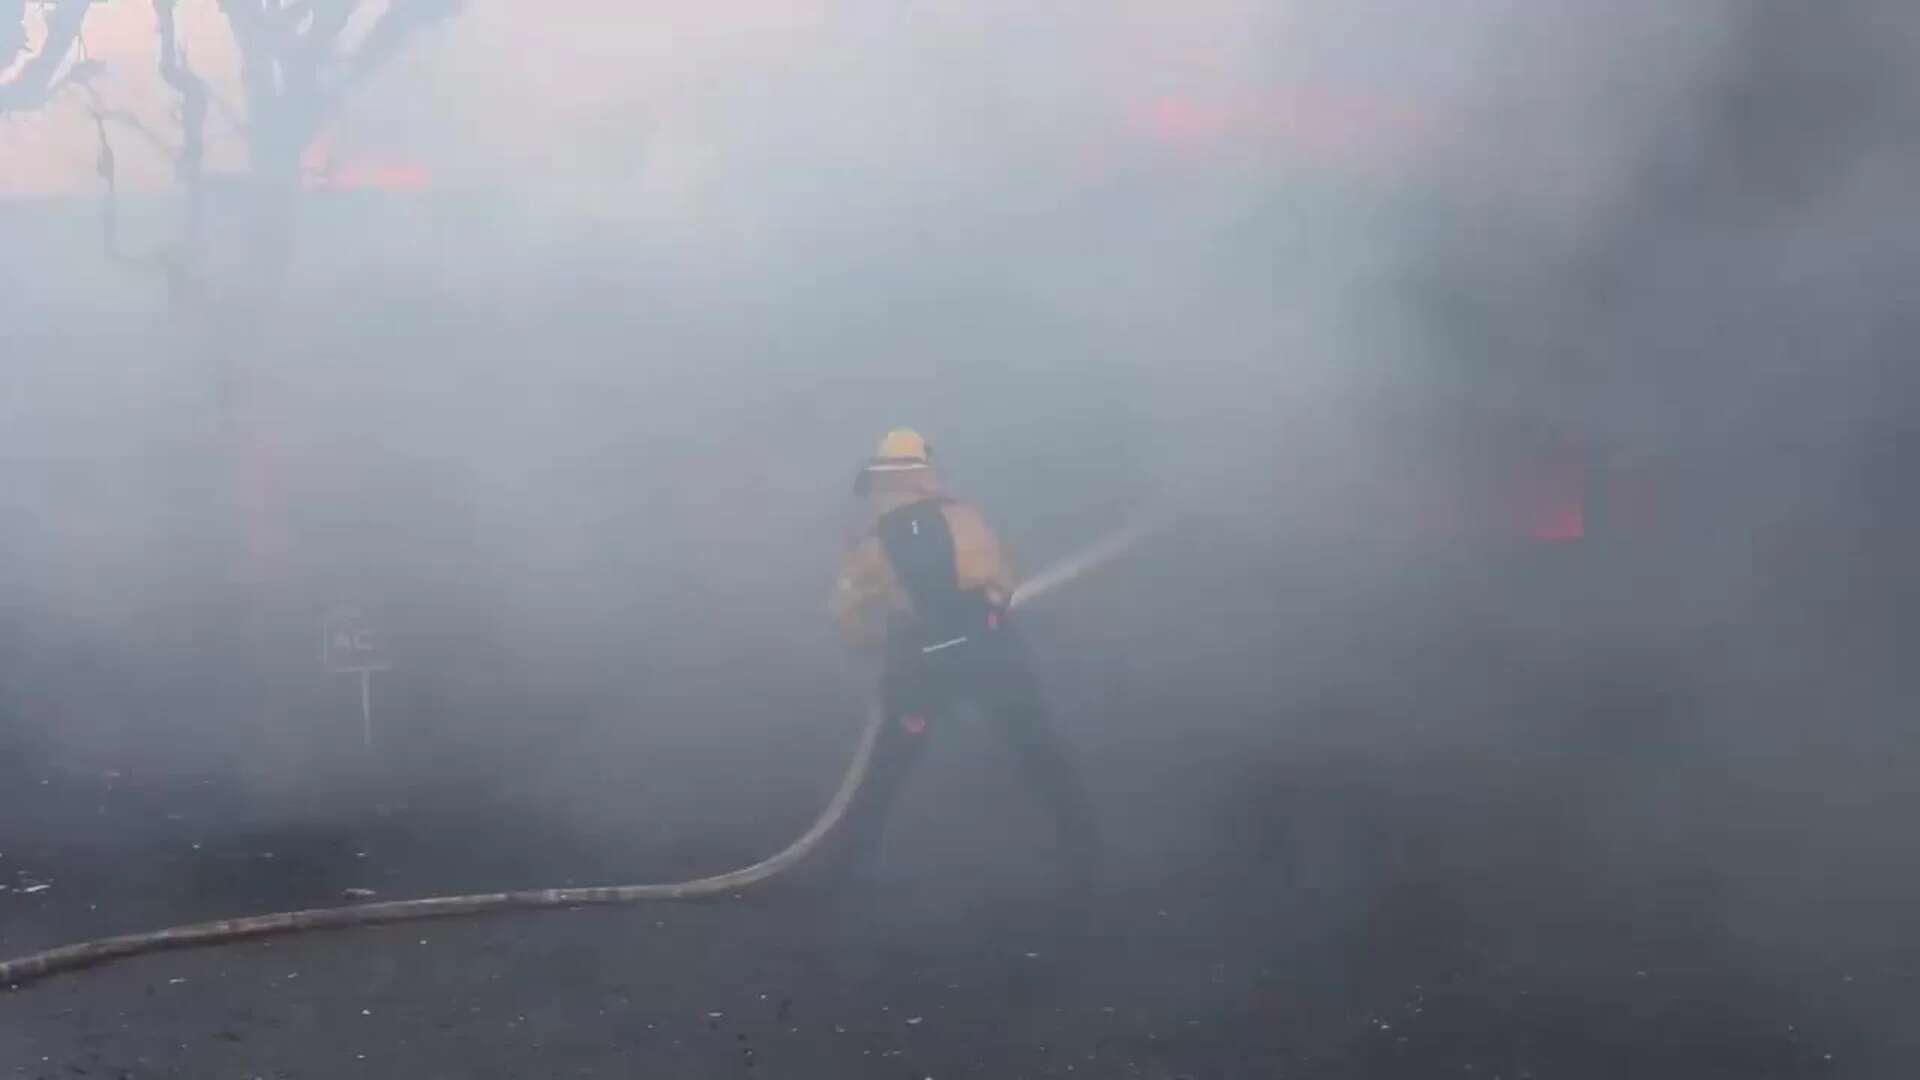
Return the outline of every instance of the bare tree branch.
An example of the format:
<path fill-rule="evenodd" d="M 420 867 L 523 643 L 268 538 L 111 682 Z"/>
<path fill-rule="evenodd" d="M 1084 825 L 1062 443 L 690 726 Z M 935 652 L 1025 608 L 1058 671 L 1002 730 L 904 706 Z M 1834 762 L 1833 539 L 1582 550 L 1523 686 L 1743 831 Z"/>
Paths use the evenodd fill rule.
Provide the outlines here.
<path fill-rule="evenodd" d="M 319 70 L 332 60 L 334 47 L 359 5 L 359 0 L 322 0 L 313 9 L 313 18 L 303 36 L 303 43 L 297 63 L 311 70 Z"/>
<path fill-rule="evenodd" d="M 25 22 L 26 0 L 0 0 L 0 73 L 7 71 L 26 47 L 27 37 Z"/>
<path fill-rule="evenodd" d="M 91 111 L 107 121 L 120 126 L 139 136 L 143 142 L 162 155 L 171 156 L 178 153 L 178 148 L 157 130 L 138 116 L 127 109 L 94 107 Z"/>
<path fill-rule="evenodd" d="M 363 5 L 363 0 L 219 0 L 241 55 L 248 106 L 247 139 L 256 175 L 288 183 L 296 180 L 301 156 L 321 131 L 350 89 L 398 54 L 417 33 L 459 12 L 463 0 L 392 0 L 350 57 L 338 54 L 339 40 Z"/>
<path fill-rule="evenodd" d="M 259 272 L 250 283 L 271 289 L 273 276 L 284 270 L 290 251 L 303 158 L 353 85 L 385 64 L 423 30 L 459 12 L 464 0 L 390 0 L 352 55 L 342 55 L 340 43 L 367 0 L 217 0 L 239 56 L 245 118 L 236 124 L 247 149 L 249 169 L 241 182 L 250 220 L 246 231 Z M 153 0 L 160 40 L 160 73 L 179 96 L 183 138 L 174 168 L 189 197 L 188 259 L 196 252 L 208 184 L 204 169 L 206 119 L 217 108 L 226 116 L 231 111 L 192 70 L 178 41 L 174 13 L 178 0 Z"/>
<path fill-rule="evenodd" d="M 120 249 L 118 227 L 117 176 L 115 153 L 108 135 L 103 112 L 96 106 L 90 110 L 96 133 L 98 150 L 95 170 L 104 183 L 102 206 L 103 242 L 106 256 L 110 261 L 123 262 L 129 261 Z"/>
<path fill-rule="evenodd" d="M 247 139 L 255 171 L 277 173 L 282 180 L 291 180 L 302 150 L 317 131 L 321 109 L 312 73 L 297 61 L 307 48 L 297 28 L 306 19 L 302 12 L 268 0 L 219 0 L 242 60 L 242 79 L 247 100 Z"/>
<path fill-rule="evenodd" d="M 375 72 L 403 48 L 419 32 L 457 14 L 464 5 L 464 0 L 391 0 L 390 6 L 370 30 L 348 65 L 348 81 L 356 84 Z"/>
<path fill-rule="evenodd" d="M 72 52 L 93 0 L 53 0 L 47 6 L 45 35 L 40 48 L 19 65 L 11 77 L 0 83 L 0 114 L 36 108 L 47 103 L 61 86 L 56 79 Z M 14 15 L 17 11 L 19 17 L 10 20 L 0 19 L 0 25 L 8 25 L 7 36 L 14 41 L 12 56 L 17 56 L 24 44 L 24 3 L 7 0 L 7 6 L 0 9 L 0 15 Z"/>
<path fill-rule="evenodd" d="M 220 8 L 225 15 L 241 61 L 241 73 L 244 93 L 248 101 L 247 135 L 252 139 L 252 128 L 259 120 L 261 106 L 271 103 L 275 95 L 277 78 L 273 53 L 268 37 L 263 0 L 220 0 Z"/>
<path fill-rule="evenodd" d="M 210 97 L 207 85 L 191 68 L 178 42 L 175 15 L 177 0 L 154 0 L 160 48 L 159 72 L 163 80 L 179 94 L 182 142 L 175 160 L 175 175 L 186 190 L 189 248 L 196 247 L 204 216 L 204 184 L 205 131 Z"/>

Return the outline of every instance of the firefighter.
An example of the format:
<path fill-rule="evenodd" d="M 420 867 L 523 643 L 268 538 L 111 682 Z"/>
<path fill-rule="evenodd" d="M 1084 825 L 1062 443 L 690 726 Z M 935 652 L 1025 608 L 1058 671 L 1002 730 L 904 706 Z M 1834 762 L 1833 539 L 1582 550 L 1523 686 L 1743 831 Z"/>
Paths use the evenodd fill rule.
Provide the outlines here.
<path fill-rule="evenodd" d="M 1071 894 L 1084 900 L 1098 867 L 1098 837 L 1085 791 L 1050 726 L 1028 655 L 1010 622 L 1007 606 L 1014 584 L 998 540 L 975 507 L 946 495 L 925 439 L 910 429 L 888 431 L 855 483 L 855 493 L 866 501 L 869 522 L 844 556 L 830 607 L 847 641 L 859 651 L 880 657 L 880 703 L 886 714 L 867 780 L 850 807 L 840 840 L 839 862 L 850 878 L 865 877 L 877 855 L 888 811 L 935 730 L 963 703 L 975 703 L 1007 738 L 1020 770 L 1057 822 Z"/>

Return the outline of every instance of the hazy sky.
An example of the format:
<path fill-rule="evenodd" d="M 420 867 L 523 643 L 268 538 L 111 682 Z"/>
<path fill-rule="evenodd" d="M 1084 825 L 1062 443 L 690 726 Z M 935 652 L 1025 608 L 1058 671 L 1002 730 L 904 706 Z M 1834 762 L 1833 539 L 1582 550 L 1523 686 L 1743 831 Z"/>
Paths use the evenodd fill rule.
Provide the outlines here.
<path fill-rule="evenodd" d="M 1143 138 L 1213 153 L 1257 157 L 1275 149 L 1340 166 L 1375 170 L 1435 136 L 1465 100 L 1486 20 L 1434 17 L 1428 5 L 1369 3 L 1332 11 L 1314 5 L 1217 0 L 1179 5 L 1140 2 L 1043 8 L 994 2 L 896 5 L 825 0 L 727 0 L 634 5 L 613 0 L 571 0 L 563 17 L 530 15 L 525 5 L 480 0 L 415 43 L 348 107 L 313 156 L 345 169 L 377 163 L 417 165 L 451 182 L 537 187 L 552 197 L 631 204 L 636 192 L 672 202 L 738 158 L 744 128 L 767 150 L 800 142 L 860 166 L 880 156 L 909 163 L 968 147 L 994 157 L 1027 148 L 1098 169 L 1114 138 Z M 95 151 L 84 92 L 71 88 L 45 110 L 0 119 L 0 197 L 91 192 Z M 106 66 L 94 84 L 103 105 L 131 113 L 164 139 L 174 138 L 173 97 L 157 76 L 153 7 L 141 0 L 113 0 L 92 12 L 84 36 L 89 55 Z M 213 84 L 218 99 L 209 133 L 211 167 L 237 168 L 242 107 L 235 50 L 215 0 L 184 0 L 178 12 L 190 64 Z M 170 178 L 164 153 L 124 126 L 115 133 L 122 185 L 133 190 L 159 189 Z M 1486 3 L 1456 2 L 1454 16 L 1489 8 Z M 29 13 L 30 38 L 38 38 L 38 14 Z"/>

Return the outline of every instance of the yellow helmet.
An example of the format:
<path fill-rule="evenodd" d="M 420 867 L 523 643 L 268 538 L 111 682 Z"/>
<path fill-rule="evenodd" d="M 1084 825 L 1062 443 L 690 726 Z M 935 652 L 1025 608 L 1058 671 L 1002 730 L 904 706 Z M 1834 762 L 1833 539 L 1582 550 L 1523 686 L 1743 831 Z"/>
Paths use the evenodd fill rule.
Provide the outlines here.
<path fill-rule="evenodd" d="M 926 466 L 930 459 L 929 447 L 923 436 L 911 428 L 896 428 L 887 432 L 877 445 L 871 468 L 889 464 L 899 467 Z"/>
<path fill-rule="evenodd" d="M 923 436 L 911 428 L 896 428 L 887 432 L 879 442 L 874 455 L 856 479 L 855 492 L 864 496 L 870 488 L 872 474 L 931 469 L 931 448 Z"/>

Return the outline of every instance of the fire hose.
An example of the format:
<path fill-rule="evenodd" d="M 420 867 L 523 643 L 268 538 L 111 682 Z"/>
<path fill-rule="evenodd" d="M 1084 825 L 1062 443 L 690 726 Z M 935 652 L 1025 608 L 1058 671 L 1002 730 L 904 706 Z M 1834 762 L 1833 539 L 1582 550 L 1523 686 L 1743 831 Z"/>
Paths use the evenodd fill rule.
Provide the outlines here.
<path fill-rule="evenodd" d="M 304 932 L 503 912 L 620 904 L 654 900 L 687 900 L 734 893 L 776 877 L 810 856 L 839 824 L 866 777 L 885 718 L 883 711 L 873 704 L 850 764 L 836 793 L 814 823 L 788 847 L 750 866 L 713 876 L 671 883 L 527 890 L 356 904 L 210 921 L 71 944 L 0 962 L 0 986 L 14 986 L 57 974 L 136 955 Z M 1025 581 L 1010 598 L 1009 608 L 1019 608 L 1122 555 L 1153 527 L 1137 522 Z"/>

